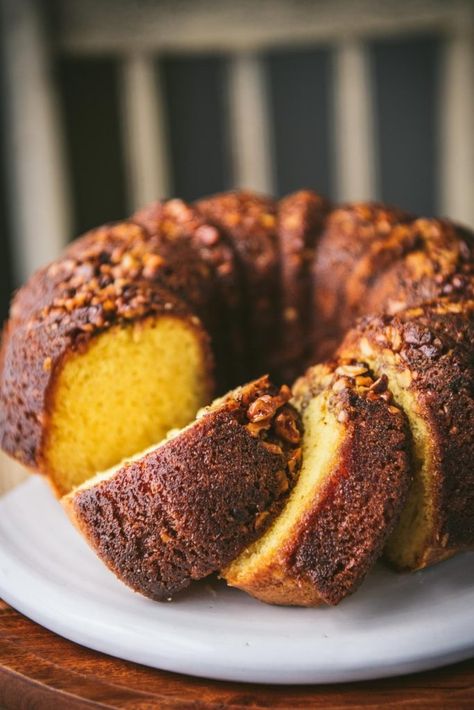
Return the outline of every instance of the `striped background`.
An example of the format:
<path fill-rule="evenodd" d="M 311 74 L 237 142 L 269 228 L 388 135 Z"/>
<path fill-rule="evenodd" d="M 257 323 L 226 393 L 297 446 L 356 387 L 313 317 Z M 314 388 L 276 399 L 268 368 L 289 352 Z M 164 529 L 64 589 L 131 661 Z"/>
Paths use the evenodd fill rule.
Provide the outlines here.
<path fill-rule="evenodd" d="M 368 38 L 363 47 L 368 69 L 366 111 L 371 115 L 365 144 L 361 132 L 351 133 L 350 96 L 351 74 L 340 76 L 347 68 L 335 43 L 318 41 L 263 49 L 236 64 L 231 53 L 222 49 L 201 54 L 182 51 L 148 54 L 147 73 L 143 71 L 139 61 L 126 64 L 115 52 L 70 52 L 54 42 L 54 22 L 51 27 L 49 69 L 60 121 L 70 217 L 69 238 L 99 223 L 126 215 L 135 205 L 137 194 L 131 151 L 151 151 L 147 169 L 159 171 L 150 182 L 163 185 L 163 193 L 190 199 L 236 186 L 248 170 L 240 161 L 252 166 L 252 150 L 265 158 L 255 169 L 254 184 L 265 186 L 278 195 L 303 186 L 313 187 L 335 199 L 346 196 L 339 152 L 347 145 L 362 174 L 360 197 L 378 198 L 427 215 L 439 214 L 443 208 L 439 187 L 442 162 L 440 137 L 441 93 L 443 89 L 442 58 L 447 40 L 441 29 L 384 37 Z M 9 145 L 2 141 L 0 155 L 0 318 L 5 318 L 10 291 L 26 271 L 17 242 L 8 173 Z M 161 144 L 134 145 L 126 121 L 139 121 L 134 141 L 150 132 L 141 113 L 143 93 L 134 115 L 133 92 L 139 92 L 143 80 L 160 94 L 159 113 L 148 116 L 160 123 Z M 233 92 L 242 90 L 257 93 L 264 130 L 261 139 L 246 135 L 245 104 L 237 112 L 232 108 Z M 343 98 L 335 96 L 335 86 L 347 81 Z M 124 85 L 128 98 L 128 114 L 124 116 Z M 5 80 L 0 85 L 0 99 L 5 102 Z M 164 144 L 167 156 L 158 155 Z M 255 61 L 260 73 L 254 74 Z"/>

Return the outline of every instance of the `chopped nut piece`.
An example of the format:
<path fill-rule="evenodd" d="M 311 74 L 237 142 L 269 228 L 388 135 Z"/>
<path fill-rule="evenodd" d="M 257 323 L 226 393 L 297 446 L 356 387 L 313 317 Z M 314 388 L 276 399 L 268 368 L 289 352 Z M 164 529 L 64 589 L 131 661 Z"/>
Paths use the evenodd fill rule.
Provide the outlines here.
<path fill-rule="evenodd" d="M 296 444 L 300 442 L 301 438 L 301 433 L 299 429 L 295 414 L 289 409 L 285 409 L 276 416 L 274 425 L 276 434 L 289 443 Z"/>
<path fill-rule="evenodd" d="M 340 365 L 335 371 L 337 375 L 344 375 L 350 377 L 355 377 L 363 374 L 367 372 L 368 370 L 367 366 L 358 363 L 353 365 L 349 364 Z"/>
<path fill-rule="evenodd" d="M 388 386 L 388 376 L 384 374 L 374 381 L 370 388 L 371 391 L 377 394 L 380 394 L 386 391 Z"/>
<path fill-rule="evenodd" d="M 340 423 L 345 423 L 349 418 L 349 414 L 346 410 L 342 409 L 338 414 L 337 417 L 337 421 Z"/>
<path fill-rule="evenodd" d="M 337 379 L 336 380 L 332 386 L 332 390 L 336 393 L 341 392 L 341 391 L 350 387 L 350 380 L 346 377 L 342 377 Z"/>
<path fill-rule="evenodd" d="M 294 449 L 289 458 L 287 464 L 288 469 L 291 475 L 293 476 L 300 464 L 302 459 L 302 452 L 301 448 L 296 448 L 298 449 Z"/>
<path fill-rule="evenodd" d="M 371 387 L 373 383 L 373 379 L 369 376 L 359 376 L 355 378 L 356 385 L 359 387 L 365 387 L 369 388 Z"/>
<path fill-rule="evenodd" d="M 252 437 L 259 437 L 263 431 L 269 430 L 271 425 L 271 419 L 261 421 L 255 423 L 251 422 L 246 427 Z"/>
<path fill-rule="evenodd" d="M 272 453 L 276 455 L 282 455 L 283 452 L 281 448 L 276 444 L 275 444 L 268 442 L 262 441 L 262 445 L 271 453 Z"/>
<path fill-rule="evenodd" d="M 263 395 L 250 404 L 250 405 L 247 411 L 247 417 L 252 423 L 261 422 L 270 419 L 274 414 L 278 406 L 274 398 L 269 395 Z"/>

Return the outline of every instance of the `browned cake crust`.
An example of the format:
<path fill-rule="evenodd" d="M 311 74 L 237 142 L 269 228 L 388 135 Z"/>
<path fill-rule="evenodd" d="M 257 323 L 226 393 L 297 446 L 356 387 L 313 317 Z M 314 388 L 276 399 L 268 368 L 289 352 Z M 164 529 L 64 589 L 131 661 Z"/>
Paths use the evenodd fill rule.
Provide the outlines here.
<path fill-rule="evenodd" d="M 65 507 L 76 524 L 105 563 L 131 588 L 155 599 L 164 599 L 187 587 L 192 579 L 199 579 L 224 566 L 264 530 L 281 508 L 296 475 L 300 438 L 299 416 L 287 401 L 290 395 L 289 388 L 278 390 L 265 377 L 232 393 L 202 414 L 195 423 L 144 456 L 121 466 L 108 478 L 77 489 L 63 499 Z"/>
<path fill-rule="evenodd" d="M 65 259 L 72 259 L 72 271 L 79 271 L 77 277 L 80 282 L 84 271 L 85 277 L 93 286 L 95 277 L 99 286 L 112 280 L 123 279 L 134 283 L 144 281 L 166 288 L 184 301 L 203 322 L 212 336 L 219 323 L 219 312 L 214 271 L 210 264 L 202 260 L 197 250 L 184 233 L 163 233 L 159 235 L 149 235 L 145 229 L 129 221 L 102 226 L 90 231 L 70 245 L 65 254 Z M 76 274 L 72 274 L 73 288 Z"/>
<path fill-rule="evenodd" d="M 312 266 L 314 259 L 315 247 L 329 209 L 329 202 L 323 197 L 311 190 L 301 190 L 282 199 L 278 204 L 278 234 L 281 260 L 282 308 L 282 327 L 281 340 L 278 357 L 281 363 L 279 367 L 279 375 L 283 381 L 293 381 L 309 363 L 314 310 L 312 302 Z"/>
<path fill-rule="evenodd" d="M 271 564 L 264 564 L 252 574 L 246 583 L 240 584 L 233 573 L 224 573 L 228 582 L 269 603 L 302 606 L 315 606 L 323 603 L 336 604 L 357 588 L 381 552 L 383 546 L 397 519 L 405 499 L 410 480 L 409 437 L 406 419 L 402 411 L 392 404 L 385 380 L 375 380 L 364 363 L 347 360 L 338 362 L 330 367 L 336 371 L 333 377 L 321 376 L 321 367 L 312 368 L 295 384 L 293 401 L 300 412 L 304 412 L 311 399 L 327 388 L 331 392 L 329 408 L 345 429 L 343 443 L 332 463 L 330 473 L 318 488 L 311 503 L 292 528 L 291 536 L 283 540 Z"/>
<path fill-rule="evenodd" d="M 394 225 L 401 222 L 410 221 L 411 216 L 397 209 L 377 203 L 354 203 L 338 207 L 329 214 L 316 251 L 313 269 L 314 288 L 313 295 L 316 320 L 313 334 L 315 359 L 322 359 L 331 355 L 342 336 L 360 314 L 360 308 L 363 304 L 367 282 L 376 274 L 358 266 L 370 261 L 372 252 L 387 240 Z"/>
<path fill-rule="evenodd" d="M 233 248 L 241 268 L 242 286 L 245 302 L 245 320 L 250 341 L 250 375 L 259 375 L 268 370 L 272 355 L 277 347 L 280 328 L 280 269 L 278 249 L 276 206 L 273 200 L 248 192 L 228 192 L 198 201 L 196 207 L 206 220 L 223 230 Z"/>
<path fill-rule="evenodd" d="M 166 202 L 155 202 L 138 211 L 130 219 L 145 228 L 154 239 L 169 241 L 182 240 L 190 243 L 193 249 L 204 262 L 209 265 L 216 280 L 216 297 L 213 301 L 213 308 L 219 309 L 218 322 L 213 330 L 217 370 L 218 387 L 224 391 L 244 380 L 247 373 L 246 339 L 243 330 L 243 298 L 239 268 L 233 249 L 226 241 L 221 231 L 214 225 L 208 224 L 195 208 L 180 199 L 174 199 Z"/>
<path fill-rule="evenodd" d="M 439 297 L 448 296 L 459 298 L 474 298 L 474 235 L 466 229 L 458 226 L 448 220 L 426 219 L 418 219 L 409 224 L 402 224 L 395 226 L 385 244 L 380 245 L 360 271 L 372 272 L 372 279 L 362 276 L 367 285 L 362 310 L 363 314 L 379 312 L 385 312 L 391 315 L 405 308 L 429 302 Z"/>
<path fill-rule="evenodd" d="M 433 498 L 432 503 L 432 536 L 426 542 L 426 550 L 415 566 L 421 567 L 446 557 L 458 550 L 474 546 L 474 438 L 473 433 L 474 411 L 474 302 L 439 299 L 436 303 L 404 311 L 396 315 L 364 318 L 346 337 L 340 349 L 343 355 L 375 358 L 382 369 L 386 362 L 402 373 L 401 380 L 409 391 L 414 393 L 420 414 L 428 425 L 430 444 L 434 451 L 432 467 Z"/>
<path fill-rule="evenodd" d="M 330 216 L 318 250 L 315 265 L 315 302 L 320 318 L 322 341 L 327 337 L 328 344 L 319 345 L 318 355 L 338 341 L 359 316 L 371 313 L 394 313 L 406 307 L 428 302 L 440 296 L 457 294 L 462 297 L 472 297 L 474 293 L 474 234 L 447 220 L 425 219 L 410 220 L 408 215 L 379 206 L 356 205 L 348 210 L 337 210 Z M 367 223 L 361 221 L 360 214 L 366 214 L 369 219 Z M 352 215 L 356 209 L 357 219 Z"/>
<path fill-rule="evenodd" d="M 46 472 L 42 455 L 57 374 L 65 358 L 86 348 L 92 338 L 114 325 L 127 324 L 166 314 L 184 319 L 197 333 L 207 357 L 210 396 L 213 388 L 212 373 L 213 369 L 209 338 L 199 319 L 186 304 L 169 291 L 162 288 L 159 283 L 168 279 L 159 272 L 167 263 L 162 257 L 145 248 L 140 227 L 124 223 L 103 228 L 87 235 L 73 245 L 62 259 L 37 273 L 17 295 L 12 306 L 12 318 L 5 330 L 2 343 L 2 370 L 0 374 L 0 442 L 3 450 L 28 466 Z M 204 290 L 200 290 L 197 270 L 189 280 L 189 293 L 204 302 Z M 175 280 L 170 276 L 169 282 L 179 291 Z"/>

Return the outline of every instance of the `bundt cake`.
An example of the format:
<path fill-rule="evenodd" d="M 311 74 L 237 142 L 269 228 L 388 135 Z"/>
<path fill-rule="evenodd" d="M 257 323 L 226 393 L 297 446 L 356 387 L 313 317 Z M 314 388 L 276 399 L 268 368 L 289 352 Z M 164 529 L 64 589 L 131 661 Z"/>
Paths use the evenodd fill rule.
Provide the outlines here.
<path fill-rule="evenodd" d="M 298 412 L 288 403 L 290 389 L 276 387 L 265 377 L 232 392 L 200 412 L 195 422 L 157 446 L 91 479 L 64 497 L 63 502 L 71 518 L 103 560 L 120 578 L 135 590 L 156 599 L 163 599 L 188 586 L 191 580 L 204 577 L 226 565 L 248 544 L 264 531 L 281 509 L 297 475 L 300 462 L 301 427 Z"/>
<path fill-rule="evenodd" d="M 398 568 L 417 569 L 474 546 L 473 501 L 473 371 L 474 235 L 446 219 L 423 219 L 377 203 L 359 203 L 335 208 L 315 192 L 304 190 L 277 201 L 248 192 L 232 192 L 203 199 L 191 205 L 177 199 L 150 204 L 125 221 L 99 227 L 73 242 L 56 262 L 38 271 L 14 297 L 0 352 L 0 445 L 9 455 L 44 474 L 101 557 L 132 587 L 158 599 L 171 594 L 198 577 L 217 569 L 232 583 L 269 602 L 295 604 L 335 603 L 356 588 L 385 543 L 385 557 Z M 270 372 L 275 385 L 263 379 L 223 397 L 180 434 L 164 440 L 168 430 L 184 428 L 214 396 Z M 296 382 L 291 406 L 286 382 L 327 357 Z M 403 503 L 410 475 L 413 479 L 404 508 Z"/>
<path fill-rule="evenodd" d="M 282 512 L 265 533 L 243 551 L 222 573 L 228 582 L 269 603 L 313 606 L 324 602 L 335 604 L 355 590 L 372 566 L 395 523 L 404 501 L 410 477 L 408 428 L 404 414 L 392 401 L 384 378 L 375 379 L 365 363 L 349 360 L 329 365 L 315 365 L 295 384 L 293 403 L 301 415 L 303 424 L 302 463 L 297 481 Z"/>
<path fill-rule="evenodd" d="M 414 479 L 406 506 L 386 548 L 386 557 L 400 569 L 418 569 L 448 557 L 460 550 L 474 547 L 474 351 L 474 301 L 439 301 L 432 304 L 402 311 L 394 316 L 374 316 L 363 319 L 346 337 L 340 349 L 341 356 L 364 358 L 377 375 L 387 381 L 396 403 L 404 409 L 409 420 L 413 439 L 413 466 Z"/>

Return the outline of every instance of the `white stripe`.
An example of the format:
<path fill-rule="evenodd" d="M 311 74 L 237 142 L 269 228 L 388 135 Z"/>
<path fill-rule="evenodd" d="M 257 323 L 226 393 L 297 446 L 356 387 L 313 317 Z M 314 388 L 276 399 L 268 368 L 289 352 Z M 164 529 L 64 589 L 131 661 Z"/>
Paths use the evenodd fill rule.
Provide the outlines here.
<path fill-rule="evenodd" d="M 69 202 L 63 158 L 64 154 L 56 105 L 55 88 L 52 83 L 39 11 L 41 6 L 33 0 L 3 0 L 3 36 L 1 40 L 6 81 L 6 102 L 5 111 L 9 199 L 14 237 L 13 249 L 15 276 L 18 282 L 24 281 L 36 268 L 56 257 L 70 235 Z"/>
<path fill-rule="evenodd" d="M 122 101 L 125 151 L 127 166 L 128 188 L 130 209 L 134 210 L 150 201 L 169 196 L 168 163 L 164 111 L 158 68 L 151 56 L 132 54 L 124 60 L 122 71 Z"/>
<path fill-rule="evenodd" d="M 443 55 L 440 107 L 441 111 L 441 162 L 440 169 L 441 211 L 445 215 L 474 227 L 474 127 L 473 123 L 474 109 L 474 37 L 472 23 L 467 22 L 464 29 L 458 30 L 456 35 L 448 38 Z"/>
<path fill-rule="evenodd" d="M 230 130 L 231 146 L 234 170 L 234 187 L 246 188 L 272 194 L 273 182 L 272 177 L 270 127 L 267 112 L 267 100 L 266 85 L 260 60 L 254 55 L 241 54 L 234 57 L 230 65 L 229 81 Z"/>
<path fill-rule="evenodd" d="M 375 199 L 375 177 L 373 121 L 368 53 L 363 44 L 354 41 L 342 44 L 336 49 L 334 86 L 335 134 L 336 184 L 336 193 L 339 201 Z"/>
<path fill-rule="evenodd" d="M 311 42 L 339 41 L 345 36 L 369 37 L 428 31 L 446 27 L 462 0 L 332 0 L 295 1 L 291 0 L 238 0 L 230 3 L 220 0 L 162 0 L 158 2 L 130 0 L 63 0 L 58 6 L 61 45 L 71 51 L 91 53 L 126 52 L 133 50 L 146 51 L 223 52 L 258 51 L 268 48 L 296 43 L 306 45 Z"/>

